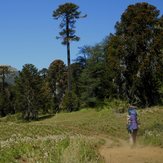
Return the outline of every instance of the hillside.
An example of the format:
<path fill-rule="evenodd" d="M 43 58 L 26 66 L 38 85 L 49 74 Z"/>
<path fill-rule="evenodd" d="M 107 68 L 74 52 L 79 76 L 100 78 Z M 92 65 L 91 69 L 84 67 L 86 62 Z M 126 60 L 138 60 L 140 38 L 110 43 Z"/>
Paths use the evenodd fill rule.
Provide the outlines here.
<path fill-rule="evenodd" d="M 154 163 L 152 162 L 162 163 L 163 157 L 163 149 L 162 151 L 163 143 L 163 107 L 157 107 L 153 108 L 149 108 L 144 110 L 138 110 L 141 125 L 139 131 L 137 147 L 131 148 L 128 143 L 128 135 L 126 129 L 126 113 L 120 114 L 116 113 L 110 109 L 105 108 L 101 111 L 97 111 L 90 109 L 85 109 L 77 112 L 67 113 L 59 113 L 54 116 L 40 117 L 39 121 L 26 123 L 17 119 L 17 116 L 10 116 L 0 119 L 0 162 L 28 162 L 32 163 L 37 162 L 53 162 L 60 163 L 64 162 L 71 163 L 103 162 L 126 163 L 134 162 L 145 163 Z"/>

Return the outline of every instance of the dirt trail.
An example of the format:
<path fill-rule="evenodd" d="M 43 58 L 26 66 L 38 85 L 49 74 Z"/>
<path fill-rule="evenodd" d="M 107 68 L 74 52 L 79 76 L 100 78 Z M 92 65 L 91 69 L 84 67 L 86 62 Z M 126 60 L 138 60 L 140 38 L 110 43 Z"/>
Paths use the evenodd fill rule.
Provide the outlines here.
<path fill-rule="evenodd" d="M 104 158 L 105 162 L 106 163 L 163 163 L 163 148 L 154 147 L 148 146 L 142 146 L 138 145 L 135 147 L 133 147 L 129 146 L 125 141 L 121 142 L 119 146 L 115 145 L 111 140 L 105 138 L 105 143 L 99 150 L 100 153 L 103 158 Z"/>

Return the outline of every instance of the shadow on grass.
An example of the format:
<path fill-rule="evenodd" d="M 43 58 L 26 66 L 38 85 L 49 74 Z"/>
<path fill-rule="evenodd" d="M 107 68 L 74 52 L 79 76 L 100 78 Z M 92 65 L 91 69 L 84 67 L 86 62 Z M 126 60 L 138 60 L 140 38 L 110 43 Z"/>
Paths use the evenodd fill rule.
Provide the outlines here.
<path fill-rule="evenodd" d="M 56 115 L 54 114 L 51 114 L 47 115 L 43 115 L 39 117 L 38 117 L 37 121 L 39 121 L 51 118 Z"/>

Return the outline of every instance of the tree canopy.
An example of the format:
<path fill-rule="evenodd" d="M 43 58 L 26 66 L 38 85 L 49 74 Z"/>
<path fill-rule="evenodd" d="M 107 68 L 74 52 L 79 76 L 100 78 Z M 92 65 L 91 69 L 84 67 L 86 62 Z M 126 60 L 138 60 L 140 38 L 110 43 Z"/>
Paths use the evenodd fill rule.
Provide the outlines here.
<path fill-rule="evenodd" d="M 70 42 L 79 40 L 79 36 L 76 36 L 75 26 L 76 20 L 82 17 L 78 6 L 72 3 L 66 3 L 58 7 L 53 13 L 53 17 L 56 19 L 61 19 L 60 28 L 61 28 L 60 37 L 62 39 L 62 43 L 67 45 L 67 54 L 68 66 L 62 60 L 58 59 L 51 62 L 48 68 L 44 68 L 39 71 L 33 64 L 25 64 L 13 83 L 6 83 L 6 75 L 9 72 L 7 68 L 0 67 L 0 91 L 0 116 L 4 116 L 12 113 L 21 112 L 24 119 L 29 120 L 38 118 L 39 113 L 55 113 L 63 110 L 69 112 L 78 110 L 83 107 L 94 107 L 105 104 L 106 99 L 109 101 L 114 99 L 123 100 L 128 103 L 132 103 L 137 105 L 143 107 L 159 104 L 163 104 L 163 26 L 163 16 L 160 15 L 160 11 L 153 5 L 144 2 L 131 5 L 123 12 L 121 18 L 115 25 L 115 33 L 108 36 L 100 42 L 94 45 L 86 45 L 80 48 L 79 54 L 72 64 L 70 62 Z"/>
<path fill-rule="evenodd" d="M 112 68 L 115 73 L 115 82 L 117 86 L 118 93 L 131 101 L 136 101 L 141 103 L 145 105 L 153 105 L 159 99 L 158 95 L 159 85 L 159 78 L 158 76 L 161 72 L 162 62 L 163 54 L 160 48 L 163 46 L 163 42 L 160 37 L 162 37 L 162 30 L 155 28 L 157 25 L 161 26 L 161 19 L 159 16 L 159 11 L 153 6 L 147 3 L 136 3 L 138 4 L 128 6 L 125 12 L 122 14 L 121 21 L 116 23 L 116 33 L 112 36 L 110 41 L 108 45 L 108 61 Z"/>
<path fill-rule="evenodd" d="M 73 3 L 66 3 L 62 5 L 61 5 L 55 10 L 53 12 L 53 17 L 56 19 L 61 19 L 60 28 L 62 29 L 60 33 L 59 32 L 60 36 L 61 37 L 57 37 L 62 39 L 62 44 L 67 45 L 67 53 L 68 71 L 68 92 L 71 93 L 71 78 L 70 55 L 70 41 L 79 41 L 80 38 L 76 35 L 75 34 L 75 24 L 77 19 L 87 16 L 81 16 L 81 12 L 79 10 L 78 12 L 79 6 Z"/>

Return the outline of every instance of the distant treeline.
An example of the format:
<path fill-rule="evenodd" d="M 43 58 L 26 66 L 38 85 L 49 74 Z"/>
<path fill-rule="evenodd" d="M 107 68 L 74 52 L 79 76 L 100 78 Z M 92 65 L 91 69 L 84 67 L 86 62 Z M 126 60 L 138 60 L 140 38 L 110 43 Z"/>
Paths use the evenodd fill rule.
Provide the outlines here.
<path fill-rule="evenodd" d="M 0 72 L 4 80 L 1 80 L 0 87 L 0 115 L 5 116 L 12 113 L 21 112 L 23 118 L 28 120 L 37 118 L 39 113 L 55 113 L 64 110 L 69 112 L 78 110 L 84 107 L 95 107 L 100 104 L 105 100 L 114 98 L 127 101 L 142 107 L 150 106 L 163 103 L 163 22 L 163 18 L 157 8 L 147 3 L 138 3 L 134 5 L 130 5 L 122 15 L 120 21 L 115 24 L 115 33 L 108 36 L 101 42 L 93 46 L 85 46 L 80 49 L 79 56 L 75 59 L 71 65 L 72 92 L 67 92 L 67 67 L 62 60 L 56 60 L 51 63 L 48 69 L 44 68 L 39 71 L 33 64 L 25 64 L 16 79 L 14 84 L 8 84 L 5 80 L 5 71 Z"/>

